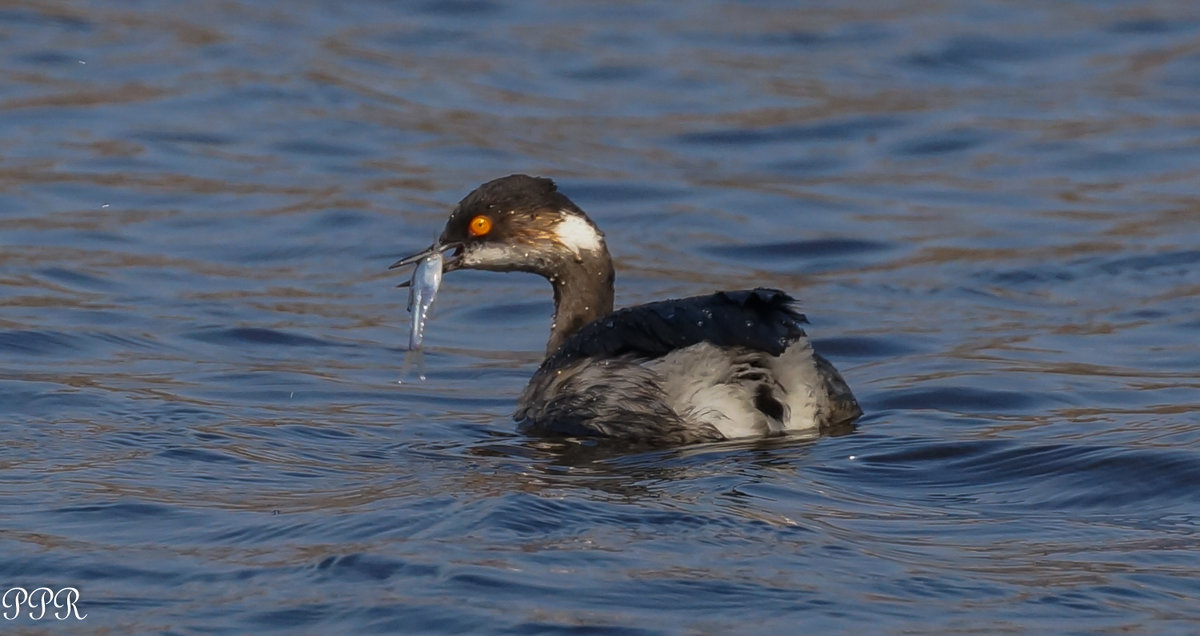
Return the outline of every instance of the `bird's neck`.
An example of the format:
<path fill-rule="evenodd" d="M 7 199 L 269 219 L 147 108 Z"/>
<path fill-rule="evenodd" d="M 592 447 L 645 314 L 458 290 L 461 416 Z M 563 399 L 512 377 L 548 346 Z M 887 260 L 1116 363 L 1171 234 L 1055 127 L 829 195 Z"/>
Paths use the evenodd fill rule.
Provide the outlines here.
<path fill-rule="evenodd" d="M 547 349 L 547 355 L 552 354 L 572 335 L 583 326 L 612 312 L 614 296 L 613 285 L 615 276 L 611 258 L 602 242 L 599 250 L 582 252 L 580 257 L 570 261 L 550 278 L 554 291 L 555 312 Z"/>

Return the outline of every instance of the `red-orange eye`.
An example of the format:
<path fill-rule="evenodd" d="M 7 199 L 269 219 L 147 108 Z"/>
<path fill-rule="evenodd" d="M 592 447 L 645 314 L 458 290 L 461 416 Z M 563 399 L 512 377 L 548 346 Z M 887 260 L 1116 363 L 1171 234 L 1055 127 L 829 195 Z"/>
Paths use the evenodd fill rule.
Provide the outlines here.
<path fill-rule="evenodd" d="M 488 216 L 482 215 L 473 217 L 469 223 L 468 230 L 471 236 L 477 237 L 486 235 L 492 230 L 492 221 Z"/>

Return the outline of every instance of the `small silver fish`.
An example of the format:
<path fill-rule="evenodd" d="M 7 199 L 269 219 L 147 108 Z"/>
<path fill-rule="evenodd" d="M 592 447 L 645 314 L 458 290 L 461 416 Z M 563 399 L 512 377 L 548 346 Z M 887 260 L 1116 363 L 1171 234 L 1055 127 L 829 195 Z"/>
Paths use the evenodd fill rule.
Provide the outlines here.
<path fill-rule="evenodd" d="M 409 350 L 419 350 L 423 342 L 424 325 L 428 317 L 428 312 L 436 297 L 442 280 L 443 260 L 443 253 L 435 251 L 427 257 L 421 260 L 415 269 L 411 280 L 408 306 L 408 310 L 411 314 Z"/>
<path fill-rule="evenodd" d="M 419 262 L 413 273 L 410 283 L 408 310 L 411 314 L 409 347 L 406 353 L 402 371 L 402 376 L 407 376 L 412 366 L 417 366 L 417 375 L 420 380 L 425 380 L 422 344 L 425 323 L 428 318 L 430 308 L 434 301 L 441 283 L 443 266 L 443 254 L 436 251 Z"/>

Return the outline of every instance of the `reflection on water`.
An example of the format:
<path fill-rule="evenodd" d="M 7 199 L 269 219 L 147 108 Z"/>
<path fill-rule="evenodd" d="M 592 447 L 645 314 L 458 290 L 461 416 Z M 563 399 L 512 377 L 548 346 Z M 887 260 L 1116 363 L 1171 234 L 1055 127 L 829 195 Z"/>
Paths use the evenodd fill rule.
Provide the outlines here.
<path fill-rule="evenodd" d="M 932 3 L 798 8 L 788 3 L 313 3 L 205 3 L 189 13 L 161 3 L 0 2 L 0 305 L 0 407 L 6 444 L 0 454 L 0 572 L 8 587 L 76 587 L 91 631 L 255 633 L 696 633 L 895 632 L 1194 632 L 1200 471 L 1200 368 L 1197 73 L 1200 26 L 1189 3 L 956 5 Z M 549 323 L 550 289 L 533 277 L 461 271 L 447 279 L 427 333 L 426 382 L 398 384 L 407 327 L 406 296 L 385 266 L 434 238 L 450 206 L 478 183 L 516 171 L 550 176 L 604 228 L 617 261 L 619 305 L 764 284 L 799 296 L 818 348 L 841 368 L 867 411 L 854 432 L 653 450 L 526 439 L 508 421 L 515 398 L 540 359 Z M 24 615 L 17 629 L 59 627 Z"/>

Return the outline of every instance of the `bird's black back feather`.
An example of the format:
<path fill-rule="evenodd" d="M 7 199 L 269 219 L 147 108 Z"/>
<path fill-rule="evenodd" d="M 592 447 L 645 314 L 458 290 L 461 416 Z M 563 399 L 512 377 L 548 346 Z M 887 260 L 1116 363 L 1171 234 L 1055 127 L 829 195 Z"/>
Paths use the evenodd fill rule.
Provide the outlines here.
<path fill-rule="evenodd" d="M 740 347 L 779 355 L 796 339 L 805 335 L 801 325 L 807 321 L 805 316 L 793 307 L 794 299 L 782 291 L 764 288 L 750 290 L 726 291 L 709 295 L 655 302 L 619 310 L 583 326 L 542 363 L 541 370 L 560 368 L 582 358 L 602 359 L 628 355 L 652 360 L 678 349 L 705 342 L 721 347 Z"/>

